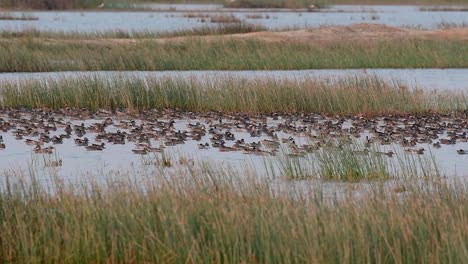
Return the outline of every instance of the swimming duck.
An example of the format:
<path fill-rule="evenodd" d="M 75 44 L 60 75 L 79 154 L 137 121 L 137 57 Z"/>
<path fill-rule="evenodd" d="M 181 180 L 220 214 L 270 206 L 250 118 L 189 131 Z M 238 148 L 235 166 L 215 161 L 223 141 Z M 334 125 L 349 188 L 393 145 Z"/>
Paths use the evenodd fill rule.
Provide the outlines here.
<path fill-rule="evenodd" d="M 283 143 L 289 143 L 294 141 L 294 139 L 291 135 L 290 137 L 286 139 L 287 138 L 282 138 L 281 141 Z"/>
<path fill-rule="evenodd" d="M 209 149 L 209 143 L 204 143 L 206 144 L 201 143 L 199 145 L 198 143 L 198 148 L 201 149 Z"/>
<path fill-rule="evenodd" d="M 34 147 L 34 152 L 37 154 L 52 154 L 54 149 L 55 149 L 55 148 L 51 146 L 44 148 L 41 147 L 41 145 L 36 145 L 35 149 Z"/>
<path fill-rule="evenodd" d="M 378 154 L 385 155 L 389 157 L 393 157 L 395 154 L 394 152 L 390 150 L 391 151 L 385 152 L 375 152 Z"/>
<path fill-rule="evenodd" d="M 102 151 L 105 147 L 105 143 L 100 143 L 102 144 L 93 144 L 85 147 L 89 151 Z"/>
<path fill-rule="evenodd" d="M 418 149 L 406 149 L 405 151 L 412 153 L 418 154 L 420 155 L 424 154 L 425 150 L 424 148 L 420 148 Z"/>
<path fill-rule="evenodd" d="M 468 154 L 468 150 L 459 149 L 458 151 L 457 149 L 457 153 L 461 155 L 463 155 Z"/>
<path fill-rule="evenodd" d="M 88 138 L 84 137 L 86 138 L 82 139 L 77 138 L 74 140 L 76 145 L 81 146 L 86 146 L 84 147 L 88 146 L 89 141 Z"/>
<path fill-rule="evenodd" d="M 63 144 L 63 139 L 62 135 L 60 136 L 58 136 L 54 135 L 51 140 L 53 143 L 54 144 Z"/>
<path fill-rule="evenodd" d="M 153 147 L 149 146 L 145 147 L 146 151 L 149 152 L 162 152 L 164 149 L 164 145 L 162 145 L 158 148 L 159 147 Z"/>
<path fill-rule="evenodd" d="M 144 149 L 132 149 L 132 152 L 136 154 L 142 155 L 146 155 L 148 152 L 146 148 L 142 148 Z"/>
<path fill-rule="evenodd" d="M 225 146 L 225 142 L 223 141 L 219 147 L 219 151 L 224 152 L 233 151 L 237 150 L 236 148 L 232 147 Z"/>
<path fill-rule="evenodd" d="M 51 167 L 58 167 L 62 166 L 62 161 L 61 159 L 57 161 L 51 161 L 46 164 L 46 166 Z"/>
<path fill-rule="evenodd" d="M 270 148 L 277 148 L 281 145 L 280 144 L 279 142 L 274 140 L 265 139 L 261 141 L 263 142 L 262 143 L 266 146 Z"/>

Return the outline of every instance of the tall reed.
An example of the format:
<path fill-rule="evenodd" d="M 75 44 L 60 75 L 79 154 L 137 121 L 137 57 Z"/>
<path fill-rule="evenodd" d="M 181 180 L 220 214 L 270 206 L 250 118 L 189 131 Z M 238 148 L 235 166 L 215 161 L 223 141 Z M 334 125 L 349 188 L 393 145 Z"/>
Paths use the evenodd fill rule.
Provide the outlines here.
<path fill-rule="evenodd" d="M 363 185 L 353 185 L 355 189 L 366 186 L 359 191 L 327 196 L 334 188 L 302 181 L 304 188 L 279 187 L 268 181 L 254 180 L 246 173 L 234 173 L 206 167 L 185 169 L 184 180 L 175 177 L 162 177 L 158 174 L 146 175 L 128 174 L 108 179 L 104 184 L 67 184 L 57 180 L 45 187 L 39 183 L 29 183 L 3 175 L 8 181 L 0 186 L 0 258 L 1 262 L 102 263 L 150 262 L 155 263 L 225 263 L 267 262 L 272 263 L 299 262 L 336 263 L 369 263 L 450 262 L 463 263 L 468 257 L 468 185 L 463 182 L 452 183 L 438 181 L 406 182 L 405 193 L 395 192 L 380 182 Z M 134 179 L 143 179 L 142 185 Z"/>
<path fill-rule="evenodd" d="M 459 68 L 468 67 L 468 46 L 466 41 L 444 40 L 420 40 L 390 41 L 315 43 L 273 43 L 261 41 L 247 41 L 221 37 L 208 40 L 193 38 L 174 40 L 104 40 L 90 41 L 85 39 L 76 41 L 64 40 L 46 41 L 29 37 L 0 41 L 0 71 L 5 72 L 81 71 L 126 70 L 154 71 L 159 70 L 277 70 L 361 68 Z"/>
<path fill-rule="evenodd" d="M 365 115 L 392 114 L 462 111 L 467 109 L 467 100 L 464 93 L 434 94 L 411 90 L 399 84 L 386 82 L 375 78 L 347 78 L 330 82 L 311 79 L 299 80 L 251 79 L 235 79 L 225 78 L 201 80 L 189 80 L 176 78 L 128 77 L 84 77 L 80 78 L 4 82 L 0 84 L 0 92 L 1 106 L 9 108 L 50 108 L 57 109 L 67 107 L 95 110 L 102 108 L 109 109 L 125 108 L 139 110 L 172 108 L 187 111 L 201 112 L 214 110 L 219 111 L 260 113 L 283 112 L 315 112 L 327 114 L 360 114 Z"/>

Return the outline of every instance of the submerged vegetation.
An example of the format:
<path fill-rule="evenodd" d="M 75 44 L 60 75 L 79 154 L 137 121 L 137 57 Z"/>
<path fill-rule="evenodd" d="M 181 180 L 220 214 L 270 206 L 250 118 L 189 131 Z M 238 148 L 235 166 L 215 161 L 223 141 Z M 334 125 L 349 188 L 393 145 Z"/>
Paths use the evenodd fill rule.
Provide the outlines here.
<path fill-rule="evenodd" d="M 351 78 L 330 82 L 307 79 L 300 81 L 265 79 L 228 79 L 224 78 L 201 81 L 194 80 L 145 78 L 113 78 L 83 77 L 82 78 L 39 81 L 3 82 L 0 89 L 1 105 L 8 108 L 51 108 L 56 109 L 68 107 L 77 108 L 87 108 L 91 110 L 127 108 L 137 110 L 173 108 L 183 111 L 201 112 L 215 110 L 219 111 L 261 113 L 282 112 L 287 113 L 314 112 L 328 114 L 360 114 L 375 115 L 392 113 L 396 114 L 459 111 L 468 110 L 468 101 L 465 94 L 439 94 L 431 92 L 426 93 L 419 90 L 409 90 L 406 86 L 382 81 L 376 78 Z"/>
<path fill-rule="evenodd" d="M 458 40 L 410 40 L 392 41 L 313 43 L 276 43 L 229 39 L 216 39 L 204 41 L 196 38 L 176 41 L 162 40 L 110 41 L 106 39 L 94 41 L 83 40 L 71 42 L 66 40 L 58 41 L 46 41 L 39 39 L 26 37 L 0 41 L 0 71 L 7 72 L 79 71 L 120 70 L 138 70 L 145 71 L 168 70 L 286 70 L 331 68 L 335 69 L 352 68 L 447 68 L 468 67 L 468 46 L 466 41 Z"/>
<path fill-rule="evenodd" d="M 208 165 L 197 166 L 175 172 L 167 178 L 159 173 L 149 175 L 141 174 L 107 175 L 104 183 L 90 183 L 68 184 L 56 178 L 45 187 L 36 181 L 29 182 L 3 174 L 5 181 L 1 186 L 0 197 L 0 257 L 1 262 L 94 263 L 140 263 L 144 262 L 165 263 L 242 263 L 253 262 L 264 263 L 305 262 L 312 260 L 322 263 L 345 263 L 366 262 L 389 263 L 429 262 L 450 262 L 461 263 L 468 258 L 468 186 L 462 182 L 455 184 L 438 180 L 416 182 L 402 181 L 395 185 L 380 182 L 345 185 L 339 188 L 310 183 L 307 188 L 282 187 L 258 178 L 253 173 L 216 169 Z"/>

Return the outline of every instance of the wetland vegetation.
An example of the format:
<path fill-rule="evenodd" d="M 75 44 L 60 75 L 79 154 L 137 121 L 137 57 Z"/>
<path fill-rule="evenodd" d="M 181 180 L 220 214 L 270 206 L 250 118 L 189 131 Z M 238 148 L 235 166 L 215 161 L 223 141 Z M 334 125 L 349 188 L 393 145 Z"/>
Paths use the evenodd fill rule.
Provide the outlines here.
<path fill-rule="evenodd" d="M 159 174 L 145 175 L 108 175 L 105 183 L 89 183 L 67 184 L 56 178 L 45 188 L 38 182 L 8 180 L 0 188 L 0 260 L 9 262 L 75 263 L 79 262 L 114 263 L 139 262 L 178 263 L 182 262 L 195 263 L 206 262 L 229 263 L 252 262 L 267 263 L 302 262 L 310 261 L 339 263 L 370 262 L 462 262 L 467 259 L 468 213 L 468 186 L 462 182 L 454 184 L 438 179 L 427 180 L 422 182 L 402 181 L 388 187 L 382 182 L 346 185 L 342 193 L 336 193 L 317 183 L 305 188 L 281 188 L 266 180 L 260 180 L 251 173 L 216 169 L 206 165 L 181 170 L 168 177 Z M 352 190 L 361 189 L 360 196 L 354 196 Z"/>
<path fill-rule="evenodd" d="M 350 78 L 332 82 L 309 79 L 301 81 L 264 79 L 251 80 L 247 79 L 225 79 L 201 81 L 196 80 L 144 78 L 115 78 L 111 79 L 92 77 L 41 81 L 3 82 L 0 92 L 2 108 L 47 108 L 58 109 L 67 107 L 78 108 L 86 108 L 91 110 L 127 108 L 137 110 L 160 109 L 170 108 L 195 112 L 211 111 L 265 113 L 277 112 L 288 113 L 297 113 L 304 112 L 330 114 L 361 114 L 365 115 L 419 113 L 445 113 L 453 111 L 462 111 L 468 108 L 468 100 L 463 92 L 455 93 L 450 92 L 442 93 L 409 89 L 407 86 L 380 80 L 376 78 Z"/>
<path fill-rule="evenodd" d="M 105 39 L 101 41 L 88 40 L 74 41 L 65 40 L 51 41 L 26 37 L 3 39 L 0 43 L 0 71 L 5 72 L 83 71 L 135 70 L 148 71 L 173 70 L 288 70 L 311 69 L 378 68 L 459 68 L 468 67 L 468 46 L 465 40 L 401 40 L 397 42 L 388 40 L 362 41 L 340 41 L 307 43 L 271 42 L 255 40 L 222 39 L 204 40 L 195 38 L 183 40 L 142 40 L 122 41 Z"/>
<path fill-rule="evenodd" d="M 464 263 L 468 258 L 468 184 L 465 175 L 447 175 L 439 168 L 431 148 L 454 164 L 466 164 L 468 136 L 468 100 L 466 92 L 430 91 L 372 77 L 351 77 L 340 79 L 211 78 L 207 80 L 175 78 L 87 76 L 89 77 L 0 81 L 0 166 L 11 166 L 3 160 L 22 162 L 25 154 L 33 160 L 17 168 L 0 169 L 0 263 L 288 263 Z M 117 31 L 109 32 L 48 32 L 30 29 L 20 32 L 0 31 L 0 72 L 97 71 L 356 69 L 379 68 L 468 68 L 468 43 L 462 32 L 456 37 L 427 34 L 416 39 L 396 28 L 385 28 L 383 34 L 360 39 L 374 30 L 366 26 L 335 31 L 325 28 L 314 35 L 297 40 L 249 37 L 268 33 L 264 27 L 246 23 L 231 16 L 209 17 L 220 26 L 161 33 Z M 227 3 L 223 0 L 175 0 L 170 3 L 214 3 L 243 8 L 312 8 L 340 4 L 465 4 L 465 0 L 242 0 Z M 1 0 L 0 8 L 53 10 L 130 8 L 133 3 L 167 3 L 162 0 L 135 1 L 111 0 Z M 128 170 L 113 167 L 108 170 L 83 165 L 84 176 L 62 175 L 64 167 L 108 158 L 128 163 L 126 152 L 141 161 L 129 164 Z M 209 157 L 210 162 L 185 156 L 184 152 L 193 147 Z M 328 30 L 342 39 L 315 39 Z M 225 154 L 228 166 L 221 166 L 211 159 Z M 4 14 L 0 19 L 31 19 L 35 17 Z M 170 147 L 183 149 L 182 155 L 171 155 Z M 253 156 L 251 164 L 239 158 L 243 154 Z M 251 32 L 245 36 L 214 36 Z M 440 27 L 454 28 L 458 25 L 446 24 Z"/>

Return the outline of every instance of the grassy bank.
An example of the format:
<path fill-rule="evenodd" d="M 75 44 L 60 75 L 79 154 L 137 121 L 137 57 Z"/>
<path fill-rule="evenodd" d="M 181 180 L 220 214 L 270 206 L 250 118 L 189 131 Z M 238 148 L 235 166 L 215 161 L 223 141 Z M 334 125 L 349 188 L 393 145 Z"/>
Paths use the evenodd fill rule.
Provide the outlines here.
<path fill-rule="evenodd" d="M 381 182 L 349 187 L 334 195 L 332 190 L 316 183 L 302 189 L 274 186 L 266 181 L 252 179 L 250 174 L 241 174 L 205 167 L 201 170 L 194 168 L 168 178 L 158 175 L 120 175 L 102 184 L 85 183 L 68 186 L 57 179 L 46 187 L 39 184 L 30 184 L 10 178 L 0 186 L 0 261 L 5 262 L 91 263 L 252 263 L 290 263 L 301 262 L 334 263 L 410 263 L 416 262 L 463 263 L 468 257 L 468 185 L 459 182 L 455 187 L 439 181 L 401 182 L 398 188 L 387 188 Z M 359 186 L 363 187 L 358 198 L 352 194 Z M 179 176 L 188 177 L 188 180 L 180 180 Z"/>
<path fill-rule="evenodd" d="M 50 108 L 57 109 L 66 107 L 96 109 L 102 108 L 109 109 L 125 108 L 137 110 L 173 108 L 185 111 L 201 112 L 213 110 L 232 112 L 266 113 L 277 112 L 315 112 L 327 114 L 363 114 L 372 115 L 394 113 L 413 113 L 462 111 L 468 109 L 468 102 L 465 94 L 435 94 L 409 90 L 404 86 L 381 81 L 375 78 L 345 79 L 331 83 L 312 80 L 296 81 L 264 79 L 253 80 L 224 78 L 204 81 L 173 79 L 135 78 L 87 78 L 40 81 L 5 82 L 0 86 L 1 106 L 9 108 Z"/>
<path fill-rule="evenodd" d="M 259 41 L 231 40 L 221 40 L 204 41 L 196 39 L 190 39 L 183 41 L 171 41 L 163 43 L 154 40 L 124 41 L 112 40 L 90 41 L 82 40 L 73 42 L 65 40 L 52 41 L 30 38 L 12 38 L 0 42 L 0 72 L 30 72 L 61 71 L 140 70 L 144 71 L 161 70 L 287 70 L 332 68 L 336 69 L 347 68 L 459 68 L 468 67 L 468 46 L 466 41 L 450 40 L 412 40 L 390 41 L 315 43 L 306 44 L 300 43 L 271 43 Z"/>
<path fill-rule="evenodd" d="M 20 31 L 12 31 L 6 30 L 0 31 L 0 37 L 9 38 L 25 39 L 32 38 L 42 38 L 62 40 L 68 40 L 72 39 L 77 40 L 87 40 L 94 39 L 98 40 L 107 39 L 142 39 L 163 38 L 176 37 L 199 36 L 207 36 L 233 34 L 238 34 L 263 31 L 268 31 L 265 27 L 243 21 L 230 23 L 222 23 L 215 25 L 211 25 L 190 29 L 186 29 L 163 32 L 147 31 L 132 31 L 118 30 L 99 32 L 87 32 L 65 31 L 43 31 L 35 29 L 27 29 Z M 449 27 L 449 24 L 445 24 L 444 27 Z"/>

